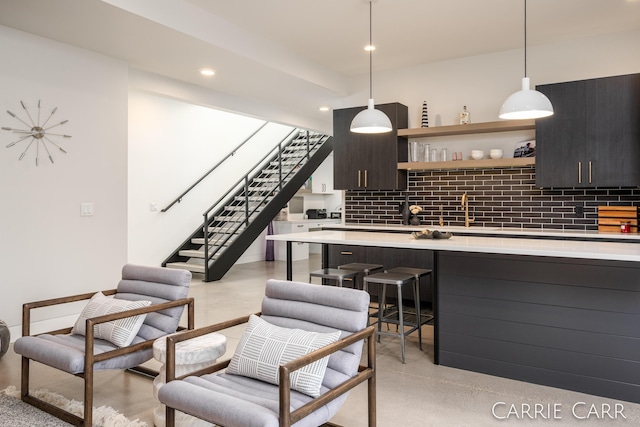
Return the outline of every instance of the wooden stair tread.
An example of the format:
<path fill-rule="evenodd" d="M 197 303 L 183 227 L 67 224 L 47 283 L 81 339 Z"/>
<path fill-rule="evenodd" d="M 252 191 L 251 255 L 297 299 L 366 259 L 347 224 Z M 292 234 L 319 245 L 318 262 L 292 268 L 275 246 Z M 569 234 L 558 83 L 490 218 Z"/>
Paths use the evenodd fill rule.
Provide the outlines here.
<path fill-rule="evenodd" d="M 203 273 L 205 273 L 205 269 L 204 265 L 199 265 L 190 263 L 182 262 L 172 262 L 166 264 L 166 268 L 170 268 L 186 270 L 194 272 Z"/>

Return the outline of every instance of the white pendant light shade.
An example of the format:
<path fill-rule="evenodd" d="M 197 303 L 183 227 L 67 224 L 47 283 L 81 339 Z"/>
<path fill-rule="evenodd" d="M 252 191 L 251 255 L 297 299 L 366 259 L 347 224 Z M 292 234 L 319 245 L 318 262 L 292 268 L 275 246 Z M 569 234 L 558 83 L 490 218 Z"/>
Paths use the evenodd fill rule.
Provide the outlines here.
<path fill-rule="evenodd" d="M 546 117 L 553 115 L 553 108 L 551 102 L 545 95 L 538 91 L 530 89 L 530 80 L 527 76 L 522 79 L 522 90 L 514 93 L 507 98 L 500 109 L 499 117 L 502 119 L 532 119 Z"/>
<path fill-rule="evenodd" d="M 356 133 L 370 134 L 377 133 L 384 133 L 392 131 L 392 125 L 390 120 L 386 114 L 381 111 L 374 108 L 374 99 L 369 99 L 368 104 L 368 108 L 358 113 L 351 122 L 350 131 Z"/>
<path fill-rule="evenodd" d="M 553 108 L 549 99 L 543 93 L 530 89 L 530 80 L 527 76 L 527 0 L 524 0 L 524 77 L 522 80 L 522 90 L 514 93 L 506 99 L 501 108 L 498 116 L 502 119 L 516 120 L 519 119 L 536 119 L 550 116 L 554 114 Z"/>
<path fill-rule="evenodd" d="M 373 86 L 372 79 L 372 54 L 373 50 L 372 33 L 372 4 L 374 0 L 368 0 L 369 6 L 369 46 L 364 49 L 369 51 L 369 93 L 368 108 L 358 113 L 351 122 L 350 129 L 351 132 L 365 134 L 374 134 L 390 132 L 393 128 L 390 120 L 386 114 L 379 110 L 375 110 L 372 90 Z"/>

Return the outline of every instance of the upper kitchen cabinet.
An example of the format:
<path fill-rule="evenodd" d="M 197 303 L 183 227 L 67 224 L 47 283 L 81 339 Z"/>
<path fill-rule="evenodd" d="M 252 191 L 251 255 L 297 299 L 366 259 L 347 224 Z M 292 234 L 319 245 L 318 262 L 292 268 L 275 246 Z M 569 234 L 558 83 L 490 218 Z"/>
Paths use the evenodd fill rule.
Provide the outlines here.
<path fill-rule="evenodd" d="M 316 170 L 312 175 L 311 185 L 312 193 L 319 194 L 334 194 L 333 173 L 333 160 L 334 156 L 332 152 Z"/>
<path fill-rule="evenodd" d="M 537 86 L 538 90 L 547 95 L 554 107 L 554 116 L 536 121 L 536 186 L 544 188 L 569 188 L 628 187 L 640 185 L 640 74 L 627 75 Z"/>
<path fill-rule="evenodd" d="M 408 108 L 400 103 L 379 104 L 374 107 L 385 113 L 390 118 L 393 128 L 391 132 L 380 134 L 359 134 L 350 132 L 350 124 L 355 115 L 367 107 L 358 107 L 335 110 L 333 116 L 334 136 L 334 188 L 348 190 L 403 190 L 407 188 L 407 170 L 398 170 L 397 164 L 408 160 L 408 142 L 406 138 L 398 137 L 397 130 L 408 126 Z"/>

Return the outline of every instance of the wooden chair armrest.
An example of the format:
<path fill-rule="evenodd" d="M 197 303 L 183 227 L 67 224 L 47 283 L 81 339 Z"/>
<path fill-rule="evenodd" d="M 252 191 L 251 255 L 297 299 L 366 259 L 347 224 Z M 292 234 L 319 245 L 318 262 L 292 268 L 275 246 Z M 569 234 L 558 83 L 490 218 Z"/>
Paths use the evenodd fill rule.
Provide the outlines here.
<path fill-rule="evenodd" d="M 22 336 L 30 336 L 31 310 L 38 308 L 48 307 L 70 303 L 85 300 L 91 299 L 97 292 L 101 292 L 105 295 L 112 295 L 116 293 L 116 288 L 104 291 L 99 291 L 88 293 L 78 294 L 70 296 L 62 297 L 31 302 L 23 304 L 22 323 Z M 62 330 L 51 331 L 50 334 L 62 333 L 66 333 L 67 329 L 60 329 Z"/>
<path fill-rule="evenodd" d="M 154 312 L 158 312 L 167 309 L 192 304 L 193 304 L 194 298 L 183 298 L 181 299 L 134 309 L 126 310 L 119 312 L 95 317 L 87 319 L 86 324 L 86 330 L 92 329 L 95 325 L 112 321 Z"/>
<path fill-rule="evenodd" d="M 227 367 L 231 360 L 226 360 L 206 368 L 183 375 L 177 379 L 175 376 L 175 349 L 177 344 L 181 342 L 211 333 L 216 332 L 240 325 L 248 322 L 250 315 L 244 316 L 215 324 L 167 336 L 166 351 L 166 361 L 165 365 L 166 373 L 166 382 L 178 379 L 182 379 L 188 376 L 195 375 L 202 375 L 218 371 Z M 262 313 L 253 313 L 258 316 Z"/>
<path fill-rule="evenodd" d="M 375 357 L 376 327 L 373 325 L 339 340 L 334 343 L 321 348 L 280 366 L 279 373 L 280 420 L 287 419 L 290 424 L 285 425 L 292 425 L 316 410 L 373 376 L 375 372 Z M 368 341 L 368 366 L 359 366 L 359 372 L 353 377 L 343 382 L 343 383 L 309 402 L 291 413 L 290 409 L 291 390 L 290 373 L 346 347 L 364 339 Z"/>
<path fill-rule="evenodd" d="M 287 376 L 292 372 L 332 354 L 344 348 L 357 342 L 370 337 L 373 333 L 374 327 L 372 326 L 352 334 L 333 343 L 300 357 L 280 366 L 280 372 L 281 378 L 283 374 Z"/>
<path fill-rule="evenodd" d="M 139 343 L 94 355 L 94 326 L 103 323 L 147 313 L 156 312 L 171 308 L 188 305 L 188 328 L 193 330 L 194 320 L 194 298 L 190 297 L 149 306 L 91 318 L 86 320 L 85 339 L 85 356 L 87 365 L 121 355 L 130 353 L 151 347 L 156 339 L 152 339 Z"/>

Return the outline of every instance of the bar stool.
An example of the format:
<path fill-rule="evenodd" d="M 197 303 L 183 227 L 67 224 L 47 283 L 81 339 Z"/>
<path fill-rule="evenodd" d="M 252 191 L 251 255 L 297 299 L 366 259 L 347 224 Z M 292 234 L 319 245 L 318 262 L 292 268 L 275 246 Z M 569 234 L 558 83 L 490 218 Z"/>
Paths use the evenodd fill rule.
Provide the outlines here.
<path fill-rule="evenodd" d="M 364 290 L 368 292 L 368 285 L 372 283 L 381 285 L 383 290 L 379 294 L 378 327 L 378 336 L 383 335 L 387 335 L 399 337 L 401 341 L 402 363 L 405 364 L 405 337 L 417 330 L 418 334 L 420 348 L 422 351 L 421 320 L 419 281 L 417 286 L 414 274 L 394 272 L 385 272 L 383 273 L 375 273 L 364 277 Z M 405 322 L 402 301 L 402 287 L 409 284 L 414 284 L 414 290 L 416 313 L 416 322 Z M 386 289 L 387 285 L 395 285 L 397 288 L 397 294 L 398 298 L 397 311 L 383 310 L 386 303 Z M 395 333 L 382 330 L 381 326 L 383 322 L 399 325 L 399 332 Z M 405 331 L 405 326 L 409 326 L 411 328 Z M 395 318 L 397 313 L 397 319 Z"/>
<path fill-rule="evenodd" d="M 343 287 L 344 280 L 349 279 L 353 280 L 354 284 L 360 272 L 355 270 L 340 269 L 330 268 L 325 268 L 310 272 L 309 277 L 309 282 L 311 283 L 313 277 L 318 277 L 324 279 L 335 280 L 339 287 Z"/>
<path fill-rule="evenodd" d="M 382 272 L 384 266 L 379 264 L 355 263 L 349 263 L 347 264 L 339 265 L 338 268 L 339 269 L 355 270 L 361 272 L 361 276 L 365 276 L 377 272 Z M 359 290 L 363 288 L 363 281 L 358 286 Z M 354 282 L 354 288 L 356 285 Z"/>
<path fill-rule="evenodd" d="M 431 288 L 433 289 L 433 275 L 431 269 L 424 269 L 408 267 L 396 267 L 385 271 L 392 273 L 400 273 L 413 274 L 416 282 L 416 286 L 420 287 L 419 286 L 421 278 L 427 275 L 430 275 Z M 434 318 L 433 316 L 429 316 L 428 320 L 423 317 L 422 322 L 425 323 Z"/>

